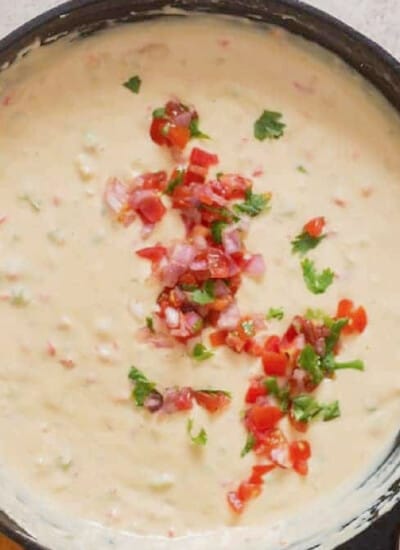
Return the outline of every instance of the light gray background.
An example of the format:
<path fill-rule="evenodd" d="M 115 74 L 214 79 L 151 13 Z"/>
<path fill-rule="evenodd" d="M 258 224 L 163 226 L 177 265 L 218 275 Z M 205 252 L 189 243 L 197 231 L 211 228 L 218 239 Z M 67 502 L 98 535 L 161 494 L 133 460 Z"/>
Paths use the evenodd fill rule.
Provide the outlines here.
<path fill-rule="evenodd" d="M 354 27 L 382 45 L 396 57 L 400 59 L 400 0 L 308 0 L 309 3 L 334 15 Z M 19 25 L 45 10 L 60 4 L 60 0 L 0 0 L 0 37 L 5 35 Z"/>

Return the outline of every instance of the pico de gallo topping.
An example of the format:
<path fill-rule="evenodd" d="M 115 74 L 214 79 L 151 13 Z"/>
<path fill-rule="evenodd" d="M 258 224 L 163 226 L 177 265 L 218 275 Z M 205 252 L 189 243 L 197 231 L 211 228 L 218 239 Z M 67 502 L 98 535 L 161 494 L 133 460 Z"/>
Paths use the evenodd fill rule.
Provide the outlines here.
<path fill-rule="evenodd" d="M 220 160 L 216 154 L 194 146 L 185 165 L 174 166 L 169 176 L 165 171 L 145 173 L 126 183 L 114 178 L 107 182 L 104 199 L 115 220 L 127 228 L 138 216 L 144 225 L 143 237 L 166 215 L 168 207 L 178 211 L 186 231 L 184 239 L 138 248 L 135 255 L 150 262 L 152 277 L 161 285 L 153 315 L 147 316 L 142 331 L 148 341 L 159 347 L 186 346 L 189 356 L 198 363 L 212 359 L 222 345 L 237 354 L 246 354 L 258 360 L 259 372 L 251 377 L 247 388 L 243 388 L 244 409 L 241 421 L 245 437 L 241 458 L 252 452 L 255 461 L 250 476 L 226 494 L 228 505 L 235 514 L 242 513 L 248 502 L 261 494 L 265 476 L 279 469 L 291 470 L 302 476 L 308 475 L 312 449 L 304 434 L 317 419 L 328 422 L 341 415 L 339 401 L 320 402 L 315 393 L 325 378 L 334 379 L 338 370 L 349 369 L 363 371 L 364 365 L 360 359 L 343 362 L 336 360 L 346 336 L 360 334 L 367 328 L 368 320 L 365 309 L 346 298 L 339 301 L 335 316 L 330 316 L 320 310 L 309 310 L 304 314 L 294 316 L 282 333 L 271 333 L 268 322 L 280 323 L 285 315 L 283 308 L 271 307 L 266 314 L 241 312 L 235 297 L 245 276 L 257 279 L 264 275 L 266 267 L 263 256 L 246 250 L 245 239 L 251 220 L 270 208 L 271 193 L 255 193 L 252 179 L 237 173 L 212 173 Z M 161 390 L 136 367 L 131 367 L 128 377 L 133 384 L 132 399 L 136 405 L 152 413 L 168 414 L 191 411 L 196 404 L 211 414 L 223 412 L 231 403 L 232 395 L 224 390 L 173 386 Z M 154 111 L 150 131 L 151 139 L 159 145 L 182 151 L 191 138 L 209 138 L 200 131 L 197 111 L 177 101 L 168 101 L 165 106 Z M 318 273 L 314 261 L 304 256 L 327 237 L 325 217 L 319 216 L 306 222 L 301 232 L 292 241 L 292 252 L 300 255 L 304 282 L 313 294 L 322 294 L 334 281 L 334 272 L 328 267 Z M 281 138 L 285 127 L 280 113 L 265 110 L 254 126 L 255 137 L 260 140 Z M 208 438 L 204 428 L 193 434 L 193 419 L 187 419 L 187 432 L 192 444 L 205 446 Z M 284 428 L 283 419 L 288 421 L 290 430 Z"/>
<path fill-rule="evenodd" d="M 205 139 L 209 139 L 208 135 L 202 132 L 199 128 L 199 116 L 196 110 L 178 101 L 173 100 L 166 103 L 164 107 L 155 109 L 152 114 L 152 121 L 150 129 L 150 137 L 156 144 L 170 148 L 176 148 L 179 150 L 183 150 L 192 138 Z"/>

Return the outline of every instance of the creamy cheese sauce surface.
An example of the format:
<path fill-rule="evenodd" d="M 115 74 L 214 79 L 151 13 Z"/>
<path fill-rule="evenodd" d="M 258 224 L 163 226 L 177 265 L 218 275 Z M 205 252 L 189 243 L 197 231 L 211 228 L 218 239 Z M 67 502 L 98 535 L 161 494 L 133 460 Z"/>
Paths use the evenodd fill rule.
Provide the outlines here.
<path fill-rule="evenodd" d="M 198 533 L 224 527 L 271 525 L 309 507 L 314 501 L 367 472 L 398 429 L 400 385 L 398 330 L 400 319 L 400 221 L 400 125 L 397 115 L 356 76 L 334 58 L 277 29 L 267 29 L 204 18 L 122 26 L 81 40 L 66 41 L 35 51 L 0 75 L 0 343 L 0 453 L 4 474 L 23 488 L 24 498 L 37 498 L 63 516 L 79 517 L 140 534 L 168 536 Z M 260 282 L 245 277 L 237 298 L 242 311 L 264 313 L 271 307 L 284 307 L 285 320 L 269 322 L 269 331 L 282 331 L 292 316 L 314 306 L 334 315 L 338 299 L 348 297 L 367 308 L 370 321 L 364 335 L 347 341 L 340 357 L 364 359 L 366 372 L 341 371 L 335 381 L 325 380 L 318 391 L 318 400 L 340 400 L 342 417 L 329 423 L 315 422 L 307 435 L 314 449 L 308 477 L 302 478 L 293 472 L 275 471 L 266 481 L 263 495 L 251 502 L 240 520 L 233 518 L 225 502 L 226 491 L 248 476 L 254 457 L 239 458 L 246 434 L 239 420 L 248 378 L 259 370 L 258 360 L 220 348 L 210 360 L 196 364 L 178 344 L 174 349 L 156 349 L 137 339 L 136 333 L 154 307 L 160 284 L 151 279 L 148 262 L 136 258 L 134 250 L 143 246 L 138 220 L 129 229 L 113 223 L 103 206 L 103 192 L 108 176 L 127 178 L 143 172 L 173 167 L 169 153 L 153 143 L 147 135 L 152 111 L 173 97 L 194 105 L 200 114 L 201 126 L 213 139 L 199 145 L 220 155 L 218 170 L 253 175 L 256 192 L 272 191 L 271 212 L 252 221 L 246 243 L 249 251 L 263 253 L 268 269 Z M 197 408 L 189 415 L 208 432 L 208 445 L 194 449 L 186 433 L 187 414 L 153 417 L 133 404 L 127 374 L 133 364 L 162 386 L 183 385 L 220 388 L 232 392 L 233 401 L 226 413 L 213 417 Z M 290 242 L 310 217 L 326 216 L 330 235 L 311 255 L 319 268 L 330 266 L 338 276 L 324 295 L 312 295 L 304 285 L 298 256 L 292 255 Z M 253 124 L 264 109 L 281 112 L 287 127 L 281 140 L 259 142 L 253 138 Z M 170 210 L 146 243 L 167 242 L 185 234 L 178 214 Z M 139 95 L 131 93 L 121 84 L 136 73 L 143 80 Z"/>

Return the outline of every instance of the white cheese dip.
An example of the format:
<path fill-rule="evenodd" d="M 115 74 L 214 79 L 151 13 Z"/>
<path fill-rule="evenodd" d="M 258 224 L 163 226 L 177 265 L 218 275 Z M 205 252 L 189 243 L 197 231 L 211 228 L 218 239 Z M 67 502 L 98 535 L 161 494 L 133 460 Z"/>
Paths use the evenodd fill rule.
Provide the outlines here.
<path fill-rule="evenodd" d="M 126 25 L 71 42 L 66 39 L 31 53 L 0 75 L 0 343 L 0 455 L 2 464 L 0 505 L 56 548 L 100 548 L 111 540 L 108 530 L 102 540 L 95 527 L 76 518 L 139 534 L 171 537 L 196 533 L 181 548 L 200 548 L 204 537 L 213 548 L 235 540 L 234 526 L 272 526 L 311 506 L 318 499 L 363 476 L 390 443 L 399 424 L 400 368 L 398 329 L 400 318 L 400 220 L 400 126 L 398 116 L 371 88 L 333 56 L 280 30 L 237 24 L 215 18 L 193 18 Z M 292 316 L 313 306 L 334 314 L 338 300 L 347 296 L 367 309 L 370 323 L 362 336 L 347 341 L 340 357 L 364 359 L 366 372 L 344 371 L 333 381 L 325 380 L 317 392 L 318 400 L 340 400 L 342 417 L 332 422 L 315 422 L 307 435 L 313 449 L 309 475 L 304 479 L 292 472 L 276 471 L 267 478 L 262 496 L 250 502 L 240 519 L 233 517 L 224 499 L 228 489 L 247 477 L 254 457 L 239 458 L 246 434 L 239 419 L 250 375 L 259 371 L 259 361 L 220 347 L 212 358 L 199 364 L 186 355 L 184 348 L 155 349 L 135 336 L 154 306 L 160 285 L 149 277 L 149 263 L 135 257 L 134 250 L 143 246 L 138 220 L 129 229 L 113 223 L 102 205 L 105 182 L 109 176 L 128 177 L 147 171 L 173 168 L 169 153 L 152 142 L 148 134 L 152 111 L 173 97 L 197 107 L 202 128 L 212 139 L 199 145 L 219 155 L 219 170 L 254 176 L 255 191 L 272 191 L 271 212 L 252 221 L 246 243 L 249 250 L 263 254 L 268 268 L 261 282 L 245 278 L 237 298 L 242 311 L 265 313 L 271 307 L 284 307 L 285 320 L 270 322 L 271 331 L 282 331 Z M 186 432 L 187 415 L 153 416 L 133 404 L 127 373 L 134 364 L 162 386 L 216 387 L 232 392 L 233 400 L 227 412 L 213 417 L 198 408 L 189 415 L 208 432 L 208 445 L 194 449 Z M 310 256 L 321 267 L 331 267 L 338 276 L 323 296 L 310 294 L 303 281 L 298 256 L 292 255 L 290 242 L 309 218 L 325 215 L 331 234 Z M 287 127 L 281 140 L 259 142 L 253 138 L 253 124 L 264 109 L 281 112 Z M 170 210 L 145 245 L 184 236 L 184 228 L 178 214 Z M 139 94 L 133 94 L 121 84 L 135 74 L 143 80 Z M 149 542 L 149 548 L 169 548 L 175 541 L 167 539 Z M 43 524 L 43 516 L 59 526 L 50 533 Z M 209 540 L 201 533 L 220 532 Z"/>

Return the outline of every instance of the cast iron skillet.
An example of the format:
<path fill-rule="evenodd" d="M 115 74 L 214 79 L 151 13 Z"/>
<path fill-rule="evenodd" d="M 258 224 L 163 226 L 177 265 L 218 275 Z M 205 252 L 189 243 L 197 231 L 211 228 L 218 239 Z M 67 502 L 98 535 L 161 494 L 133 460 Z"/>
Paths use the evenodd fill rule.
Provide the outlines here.
<path fill-rule="evenodd" d="M 343 23 L 316 9 L 296 0 L 77 0 L 71 0 L 49 11 L 27 23 L 0 41 L 0 67 L 13 61 L 18 52 L 29 45 L 38 37 L 45 43 L 54 36 L 77 30 L 84 34 L 93 32 L 104 27 L 109 20 L 117 20 L 122 22 L 137 21 L 156 17 L 155 12 L 166 5 L 191 11 L 228 14 L 279 25 L 294 33 L 299 34 L 321 45 L 337 54 L 366 78 L 383 94 L 400 113 L 400 63 L 379 46 Z M 400 512 L 400 501 L 396 506 L 383 517 L 379 517 L 378 506 L 370 510 L 370 518 L 377 516 L 371 527 L 348 542 L 337 548 L 337 550 L 399 550 Z M 19 527 L 11 518 L 0 512 L 0 531 L 21 544 L 28 550 L 47 550 Z M 400 455 L 400 434 L 386 458 Z M 400 493 L 400 474 L 390 490 L 391 495 Z M 316 546 L 308 550 L 317 550 Z"/>

